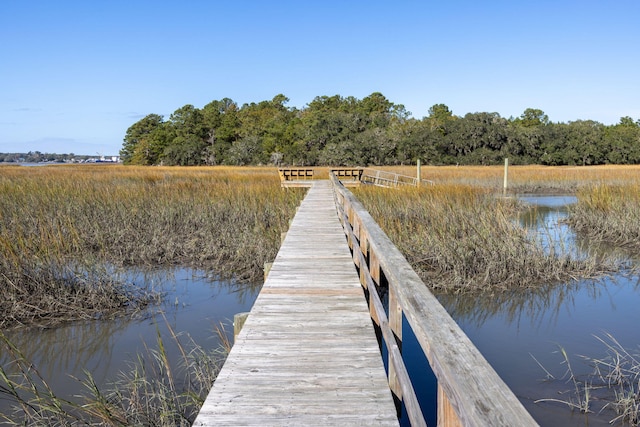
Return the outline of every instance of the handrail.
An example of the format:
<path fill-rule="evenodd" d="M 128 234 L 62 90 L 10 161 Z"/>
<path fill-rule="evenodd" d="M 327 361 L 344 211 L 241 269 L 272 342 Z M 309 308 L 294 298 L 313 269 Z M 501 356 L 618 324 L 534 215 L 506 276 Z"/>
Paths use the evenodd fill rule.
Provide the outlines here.
<path fill-rule="evenodd" d="M 415 186 L 417 183 L 417 178 L 409 176 L 401 175 L 396 173 L 374 169 L 368 168 L 364 169 L 363 178 L 366 182 L 370 182 L 376 185 L 391 186 L 396 187 L 399 185 L 410 185 Z"/>
<path fill-rule="evenodd" d="M 416 186 L 422 183 L 427 183 L 434 186 L 434 182 L 429 180 L 421 180 L 418 183 L 418 178 L 416 177 L 398 174 L 398 173 L 368 168 L 364 168 L 361 178 L 361 182 L 369 183 L 380 186 L 389 187 L 397 187 L 401 185 L 405 185 Z"/>
<path fill-rule="evenodd" d="M 298 179 L 306 180 L 309 179 L 313 179 L 314 172 L 314 168 L 296 167 L 283 167 L 278 169 L 281 181 L 288 181 Z"/>
<path fill-rule="evenodd" d="M 394 382 L 390 386 L 395 395 L 404 400 L 412 427 L 423 426 L 427 425 L 423 415 L 416 395 L 408 373 L 404 364 L 397 339 L 391 327 L 382 302 L 376 288 L 376 285 L 367 265 L 367 261 L 359 245 L 357 239 L 353 238 L 353 230 L 346 214 L 342 209 L 340 217 L 342 223 L 348 236 L 352 237 L 349 241 L 349 245 L 352 250 L 355 264 L 359 266 L 361 281 L 369 296 L 370 311 L 372 319 L 379 327 L 385 342 L 389 356 L 389 379 Z"/>
<path fill-rule="evenodd" d="M 361 282 L 370 295 L 370 310 L 374 321 L 380 326 L 386 343 L 390 346 L 389 381 L 391 389 L 399 399 L 403 399 L 412 425 L 423 425 L 422 415 L 413 413 L 420 410 L 419 405 L 415 408 L 410 384 L 400 384 L 410 379 L 404 375 L 399 351 L 393 350 L 402 339 L 402 320 L 403 314 L 429 362 L 438 382 L 438 426 L 537 426 L 535 421 L 512 392 L 414 271 L 401 253 L 385 234 L 358 200 L 339 181 L 334 175 L 330 174 L 340 215 L 356 264 L 360 268 Z M 382 276 L 386 279 L 389 295 L 389 320 L 375 297 L 377 293 L 376 286 L 382 286 Z"/>
<path fill-rule="evenodd" d="M 339 178 L 341 177 L 350 178 L 354 180 L 360 181 L 364 170 L 363 168 L 357 167 L 350 168 L 346 167 L 339 167 L 335 168 L 330 168 L 330 172 L 334 174 Z"/>

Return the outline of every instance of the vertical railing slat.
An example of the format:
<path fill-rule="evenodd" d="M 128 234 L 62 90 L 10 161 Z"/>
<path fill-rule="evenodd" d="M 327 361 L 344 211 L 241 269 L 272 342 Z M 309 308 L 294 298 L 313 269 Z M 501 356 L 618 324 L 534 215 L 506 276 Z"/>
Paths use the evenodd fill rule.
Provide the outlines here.
<path fill-rule="evenodd" d="M 426 425 L 402 358 L 401 349 L 403 315 L 407 321 L 430 364 L 438 382 L 438 424 L 446 427 L 469 426 L 537 426 L 535 421 L 429 290 L 401 254 L 358 201 L 340 183 L 334 174 L 330 174 L 334 187 L 339 215 L 347 235 L 351 235 L 353 258 L 358 259 L 362 286 L 368 290 L 370 309 L 373 319 L 379 326 L 389 354 L 390 387 L 403 401 L 412 426 Z M 376 281 L 379 286 L 383 273 L 389 289 L 389 317 L 385 311 L 377 292 Z M 357 223 L 359 238 L 354 237 L 352 223 Z M 374 282 L 369 267 L 378 272 L 378 279 Z M 486 396 L 486 390 L 491 390 L 492 396 Z"/>

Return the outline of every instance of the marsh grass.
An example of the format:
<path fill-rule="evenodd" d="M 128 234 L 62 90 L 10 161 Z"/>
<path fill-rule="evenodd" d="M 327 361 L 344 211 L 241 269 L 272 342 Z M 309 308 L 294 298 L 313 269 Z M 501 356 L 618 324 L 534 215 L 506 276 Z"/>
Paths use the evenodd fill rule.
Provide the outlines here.
<path fill-rule="evenodd" d="M 611 185 L 617 185 L 625 183 L 640 183 L 640 166 L 636 165 L 570 166 L 543 166 L 539 165 L 517 166 L 511 165 L 509 169 L 508 180 L 508 194 L 540 193 L 549 194 L 557 193 L 562 194 L 575 193 L 579 189 L 600 183 L 607 183 Z M 460 184 L 483 188 L 496 192 L 502 192 L 503 186 L 504 166 L 432 166 L 426 165 L 421 168 L 422 179 L 432 180 L 439 184 Z M 416 166 L 395 166 L 393 167 L 374 167 L 416 177 Z"/>
<path fill-rule="evenodd" d="M 607 243 L 619 247 L 637 251 L 640 247 L 640 184 L 628 183 L 623 185 L 610 185 L 602 184 L 594 185 L 581 189 L 577 194 L 578 202 L 570 208 L 570 215 L 568 223 L 582 235 L 596 243 Z"/>
<path fill-rule="evenodd" d="M 559 351 L 565 371 L 561 376 L 555 376 L 545 367 L 535 360 L 545 373 L 548 381 L 562 381 L 569 385 L 569 389 L 559 392 L 559 397 L 539 399 L 535 403 L 558 403 L 567 406 L 571 409 L 586 413 L 592 412 L 613 414 L 609 424 L 621 423 L 625 425 L 636 426 L 640 425 L 640 352 L 633 352 L 628 350 L 609 333 L 593 337 L 605 347 L 605 355 L 600 358 L 581 356 L 582 360 L 593 369 L 587 375 L 577 375 L 569 360 L 569 354 L 560 346 Z"/>
<path fill-rule="evenodd" d="M 0 366 L 0 394 L 15 402 L 12 413 L 0 414 L 6 425 L 99 425 L 122 426 L 128 425 L 163 426 L 191 426 L 209 391 L 229 349 L 228 342 L 223 339 L 220 347 L 208 352 L 187 337 L 181 336 L 169 328 L 170 338 L 167 342 L 158 331 L 155 348 L 147 347 L 145 353 L 138 355 L 128 371 L 121 373 L 118 380 L 103 387 L 99 386 L 88 371 L 83 379 L 76 379 L 82 392 L 71 399 L 64 399 L 57 396 L 34 365 L 30 363 L 15 345 L 0 332 L 0 343 L 11 356 L 13 363 L 6 367 Z M 168 358 L 167 344 L 177 345 L 181 358 L 177 364 Z M 215 332 L 221 337 L 226 337 L 226 331 L 222 327 Z"/>
<path fill-rule="evenodd" d="M 135 266 L 188 266 L 212 271 L 220 277 L 256 282 L 261 278 L 264 263 L 273 259 L 278 249 L 280 238 L 304 193 L 300 189 L 281 190 L 275 168 L 154 168 L 92 165 L 88 166 L 73 165 L 31 168 L 16 166 L 0 166 L 0 299 L 0 327 L 22 324 L 52 324 L 75 319 L 111 316 L 144 304 L 149 298 L 140 296 L 124 283 L 114 283 L 110 272 L 112 268 Z"/>
<path fill-rule="evenodd" d="M 459 184 L 443 184 L 432 187 L 391 190 L 367 187 L 358 188 L 355 193 L 376 220 L 404 254 L 410 263 L 427 284 L 433 289 L 457 292 L 491 292 L 512 291 L 567 281 L 579 277 L 594 277 L 615 267 L 611 261 L 593 256 L 585 256 L 578 259 L 570 254 L 533 238 L 513 220 L 519 207 L 515 199 L 496 198 L 490 190 Z"/>

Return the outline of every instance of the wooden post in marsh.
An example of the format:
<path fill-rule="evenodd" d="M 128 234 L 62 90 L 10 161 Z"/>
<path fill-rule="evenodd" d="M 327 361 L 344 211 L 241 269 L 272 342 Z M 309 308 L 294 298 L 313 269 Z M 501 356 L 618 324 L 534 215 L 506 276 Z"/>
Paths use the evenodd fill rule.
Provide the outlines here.
<path fill-rule="evenodd" d="M 504 163 L 504 173 L 503 192 L 503 196 L 506 196 L 508 184 L 508 158 L 505 158 Z"/>
<path fill-rule="evenodd" d="M 418 187 L 421 185 L 421 161 L 418 157 L 417 162 L 417 181 L 416 183 Z"/>

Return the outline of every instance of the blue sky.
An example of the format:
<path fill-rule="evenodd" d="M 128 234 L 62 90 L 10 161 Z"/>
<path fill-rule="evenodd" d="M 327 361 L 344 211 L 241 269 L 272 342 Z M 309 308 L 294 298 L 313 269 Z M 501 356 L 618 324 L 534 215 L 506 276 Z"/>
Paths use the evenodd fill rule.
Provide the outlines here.
<path fill-rule="evenodd" d="M 625 115 L 640 120 L 640 0 L 589 1 L 476 1 L 276 0 L 199 1 L 89 0 L 0 0 L 0 152 L 45 152 L 116 155 L 128 126 L 151 112 L 167 117 L 186 103 L 201 108 L 210 101 L 229 97 L 240 104 L 268 100 L 281 93 L 290 98 L 289 106 L 302 108 L 317 96 L 338 94 L 360 98 L 381 91 L 391 102 L 405 105 L 415 118 L 425 117 L 431 105 L 444 103 L 458 116 L 471 112 L 498 112 L 502 117 L 519 116 L 527 108 L 540 108 L 555 122 L 589 119 L 612 125 Z"/>

